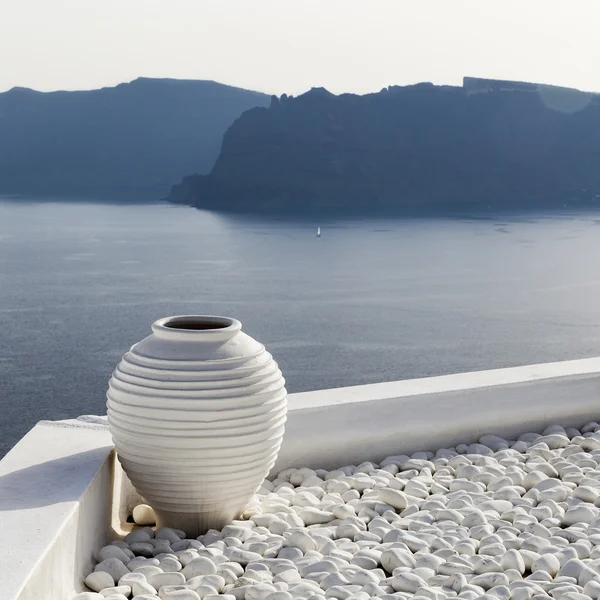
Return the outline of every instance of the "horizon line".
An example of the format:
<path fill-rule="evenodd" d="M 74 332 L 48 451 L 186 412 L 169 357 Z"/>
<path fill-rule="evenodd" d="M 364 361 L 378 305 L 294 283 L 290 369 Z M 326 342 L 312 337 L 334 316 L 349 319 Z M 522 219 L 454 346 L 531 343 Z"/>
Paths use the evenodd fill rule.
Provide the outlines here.
<path fill-rule="evenodd" d="M 324 89 L 336 96 L 345 94 L 366 95 L 379 92 L 390 87 L 407 87 L 422 84 L 429 84 L 439 87 L 445 86 L 462 88 L 466 79 L 471 79 L 495 82 L 502 82 L 542 87 L 550 87 L 590 94 L 598 94 L 599 92 L 587 90 L 551 83 L 546 83 L 513 79 L 486 77 L 464 75 L 460 84 L 444 83 L 436 83 L 426 80 L 415 81 L 410 83 L 398 84 L 390 84 L 371 91 L 359 93 L 360 92 L 345 91 L 337 93 L 330 91 L 326 86 L 318 85 L 309 87 L 301 93 L 291 94 L 284 92 L 277 94 L 261 90 L 243 87 L 234 84 L 218 81 L 214 79 L 204 79 L 169 77 L 152 77 L 140 75 L 128 81 L 123 81 L 98 87 L 43 90 L 21 85 L 17 85 L 0 91 L 0 95 L 19 90 L 41 94 L 91 92 L 117 88 L 123 85 L 128 85 L 141 80 L 161 81 L 210 83 L 264 95 L 280 97 L 285 94 L 293 97 L 302 95 L 314 89 Z"/>

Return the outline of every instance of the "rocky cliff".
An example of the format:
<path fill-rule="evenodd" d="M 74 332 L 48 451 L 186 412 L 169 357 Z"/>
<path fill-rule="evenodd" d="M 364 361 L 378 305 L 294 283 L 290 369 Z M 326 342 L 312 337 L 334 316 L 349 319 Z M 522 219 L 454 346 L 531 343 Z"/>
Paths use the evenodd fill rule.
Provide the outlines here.
<path fill-rule="evenodd" d="M 298 97 L 273 97 L 268 108 L 254 108 L 241 115 L 226 132 L 219 157 L 210 174 L 189 176 L 171 190 L 170 200 L 210 209 L 289 212 L 316 210 L 371 212 L 434 206 L 542 206 L 581 202 L 600 202 L 600 99 L 596 95 L 550 86 L 465 78 L 463 88 L 428 84 L 385 88 L 381 92 L 361 96 L 349 94 L 335 95 L 320 87 Z"/>
<path fill-rule="evenodd" d="M 0 193 L 78 194 L 91 197 L 117 194 L 159 198 L 186 174 L 194 171 L 204 173 L 210 171 L 218 154 L 223 134 L 229 125 L 244 111 L 253 107 L 269 105 L 269 96 L 208 81 L 194 81 L 142 78 L 126 84 L 90 91 L 40 93 L 29 89 L 15 88 L 0 95 Z"/>

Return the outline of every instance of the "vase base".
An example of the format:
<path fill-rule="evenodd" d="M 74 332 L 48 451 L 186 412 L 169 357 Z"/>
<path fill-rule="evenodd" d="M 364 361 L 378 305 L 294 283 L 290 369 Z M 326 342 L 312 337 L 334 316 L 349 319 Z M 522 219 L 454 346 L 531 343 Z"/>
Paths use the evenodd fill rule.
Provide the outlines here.
<path fill-rule="evenodd" d="M 157 529 L 161 527 L 167 527 L 184 531 L 187 539 L 192 539 L 204 534 L 210 529 L 220 530 L 231 522 L 239 517 L 243 509 L 231 510 L 222 510 L 209 512 L 195 513 L 174 512 L 154 509 L 156 516 L 156 523 Z"/>

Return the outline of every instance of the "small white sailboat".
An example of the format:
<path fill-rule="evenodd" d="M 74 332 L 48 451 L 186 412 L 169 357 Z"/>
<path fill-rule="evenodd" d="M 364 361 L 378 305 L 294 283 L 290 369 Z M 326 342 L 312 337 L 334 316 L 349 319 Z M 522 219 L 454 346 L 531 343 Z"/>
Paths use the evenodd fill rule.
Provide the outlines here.
<path fill-rule="evenodd" d="M 321 229 L 319 225 L 317 229 L 316 237 L 321 237 Z"/>

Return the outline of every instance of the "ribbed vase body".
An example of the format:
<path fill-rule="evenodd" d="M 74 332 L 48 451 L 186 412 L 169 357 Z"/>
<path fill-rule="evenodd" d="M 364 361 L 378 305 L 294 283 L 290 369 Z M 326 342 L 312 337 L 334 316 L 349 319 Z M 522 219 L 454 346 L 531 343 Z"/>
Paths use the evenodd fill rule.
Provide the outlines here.
<path fill-rule="evenodd" d="M 264 346 L 242 332 L 239 321 L 222 317 L 185 316 L 162 319 L 152 325 L 153 333 L 130 349 L 114 371 L 107 394 L 108 420 L 119 460 L 136 489 L 155 510 L 159 525 L 182 529 L 190 536 L 196 536 L 211 528 L 219 529 L 239 516 L 274 464 L 282 441 L 287 408 L 285 382 L 277 365 Z"/>

